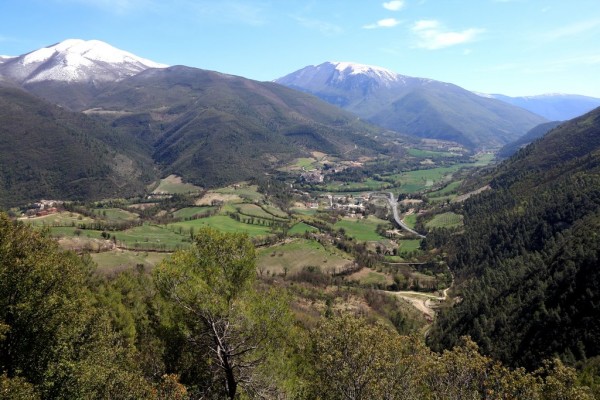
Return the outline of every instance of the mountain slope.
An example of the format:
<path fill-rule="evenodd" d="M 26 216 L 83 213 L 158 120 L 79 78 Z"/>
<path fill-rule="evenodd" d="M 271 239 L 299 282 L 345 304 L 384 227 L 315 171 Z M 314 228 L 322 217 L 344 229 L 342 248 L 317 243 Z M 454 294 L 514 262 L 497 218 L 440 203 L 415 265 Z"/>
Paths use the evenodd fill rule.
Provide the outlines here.
<path fill-rule="evenodd" d="M 127 155 L 127 141 L 117 135 L 112 135 L 110 130 L 82 114 L 70 112 L 42 101 L 19 89 L 0 87 L 0 207 L 19 205 L 42 198 L 79 199 L 97 199 L 117 196 L 132 195 L 143 191 L 145 184 L 152 178 L 153 170 L 143 157 Z"/>
<path fill-rule="evenodd" d="M 117 129 L 153 143 L 153 158 L 168 173 L 177 173 L 189 181 L 205 186 L 216 186 L 252 177 L 316 150 L 342 157 L 355 157 L 362 154 L 374 154 L 386 149 L 373 138 L 382 131 L 360 121 L 354 116 L 313 97 L 273 83 L 262 83 L 239 77 L 191 68 L 178 66 L 164 69 L 152 69 L 114 84 L 96 97 L 86 112 L 108 121 Z"/>
<path fill-rule="evenodd" d="M 277 83 L 313 94 L 328 102 L 339 106 L 385 128 L 426 138 L 434 138 L 455 141 L 472 148 L 496 147 L 514 140 L 538 124 L 544 122 L 544 118 L 494 99 L 484 98 L 452 84 L 426 79 L 403 76 L 381 68 L 349 63 L 335 63 L 327 62 L 316 66 L 307 67 L 276 80 Z"/>
<path fill-rule="evenodd" d="M 563 121 L 553 121 L 541 124 L 535 127 L 526 133 L 526 134 L 515 141 L 508 144 L 498 151 L 497 156 L 503 158 L 507 158 L 511 156 L 515 153 L 520 149 L 531 143 L 535 140 L 543 136 L 553 129 L 560 125 Z"/>
<path fill-rule="evenodd" d="M 534 96 L 518 97 L 512 97 L 496 94 L 485 95 L 525 109 L 544 117 L 549 120 L 563 121 L 572 119 L 582 115 L 600 106 L 600 99 L 586 96 L 565 94 L 551 94 Z"/>
<path fill-rule="evenodd" d="M 466 216 L 464 234 L 451 240 L 446 247 L 449 255 L 449 264 L 455 275 L 457 291 L 463 301 L 441 314 L 430 336 L 430 342 L 439 348 L 451 346 L 463 334 L 471 335 L 482 347 L 484 351 L 510 364 L 536 368 L 542 360 L 558 356 L 570 363 L 600 355 L 600 241 L 596 238 L 600 224 L 600 108 L 590 113 L 561 125 L 502 164 L 494 172 L 490 190 L 455 208 Z"/>

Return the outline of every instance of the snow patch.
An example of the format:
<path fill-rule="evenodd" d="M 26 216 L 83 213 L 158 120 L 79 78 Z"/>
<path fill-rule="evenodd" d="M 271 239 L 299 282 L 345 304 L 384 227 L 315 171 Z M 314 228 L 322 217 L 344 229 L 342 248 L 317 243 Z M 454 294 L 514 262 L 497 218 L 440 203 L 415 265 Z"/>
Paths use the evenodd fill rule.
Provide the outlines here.
<path fill-rule="evenodd" d="M 351 75 L 365 75 L 369 77 L 374 78 L 385 83 L 388 83 L 402 81 L 403 76 L 402 76 L 384 68 L 368 65 L 349 62 L 332 62 L 336 69 L 340 74 L 338 79 L 341 80 Z"/>
<path fill-rule="evenodd" d="M 485 93 L 477 92 L 471 92 L 478 96 L 486 98 L 494 99 L 495 97 L 494 95 Z"/>
<path fill-rule="evenodd" d="M 62 42 L 32 52 L 20 57 L 19 63 L 28 71 L 32 72 L 41 66 L 42 70 L 27 78 L 27 82 L 36 82 L 49 80 L 68 81 L 97 80 L 116 80 L 133 75 L 149 68 L 167 68 L 167 65 L 154 62 L 137 56 L 133 54 L 116 48 L 104 42 L 96 40 L 87 41 L 79 39 L 69 39 Z"/>

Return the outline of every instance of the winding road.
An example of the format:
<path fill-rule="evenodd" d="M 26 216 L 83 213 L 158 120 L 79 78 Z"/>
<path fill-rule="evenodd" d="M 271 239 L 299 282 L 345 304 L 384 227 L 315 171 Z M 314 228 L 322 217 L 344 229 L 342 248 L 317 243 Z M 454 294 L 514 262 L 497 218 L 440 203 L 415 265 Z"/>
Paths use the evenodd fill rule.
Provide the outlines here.
<path fill-rule="evenodd" d="M 421 238 L 425 238 L 425 236 L 417 232 L 409 227 L 403 222 L 399 216 L 397 205 L 398 203 L 392 192 L 389 192 L 389 200 L 388 200 L 393 213 L 394 219 L 399 226 L 406 231 L 407 231 Z"/>

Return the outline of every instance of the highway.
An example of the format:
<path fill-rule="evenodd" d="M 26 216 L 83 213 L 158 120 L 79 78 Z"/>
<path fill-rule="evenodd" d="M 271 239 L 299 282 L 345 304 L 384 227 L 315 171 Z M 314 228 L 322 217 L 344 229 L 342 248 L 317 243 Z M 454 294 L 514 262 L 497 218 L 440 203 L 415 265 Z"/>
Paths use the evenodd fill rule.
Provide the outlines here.
<path fill-rule="evenodd" d="M 390 192 L 389 195 L 389 200 L 388 200 L 393 213 L 394 219 L 401 228 L 421 238 L 425 238 L 425 236 L 420 234 L 406 225 L 401 219 L 399 216 L 397 205 L 397 201 L 392 192 Z"/>

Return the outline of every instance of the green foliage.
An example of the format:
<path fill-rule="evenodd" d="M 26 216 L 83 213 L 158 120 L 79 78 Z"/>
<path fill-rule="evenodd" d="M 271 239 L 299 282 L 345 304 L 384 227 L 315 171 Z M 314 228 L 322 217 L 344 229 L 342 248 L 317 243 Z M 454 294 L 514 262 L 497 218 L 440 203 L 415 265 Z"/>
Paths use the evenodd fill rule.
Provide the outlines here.
<path fill-rule="evenodd" d="M 90 268 L 86 262 L 73 253 L 60 251 L 56 243 L 49 238 L 21 224 L 12 222 L 4 215 L 0 213 L 0 323 L 2 330 L 0 345 L 0 372 L 10 380 L 2 377 L 2 385 L 8 385 L 9 391 L 16 390 L 33 398 L 32 392 L 38 391 L 43 398 L 84 398 L 107 397 L 132 398 L 146 397 L 149 393 L 149 386 L 138 373 L 129 350 L 119 342 L 118 337 L 112 329 L 107 315 L 103 309 L 94 307 L 94 299 L 88 288 Z"/>
<path fill-rule="evenodd" d="M 529 399 L 533 400 L 568 399 L 593 399 L 589 389 L 577 385 L 575 370 L 564 366 L 559 362 L 547 363 L 546 367 L 533 373 L 528 373 L 523 369 L 512 370 L 480 354 L 477 345 L 468 338 L 463 338 L 459 345 L 440 354 L 430 352 L 417 338 L 398 335 L 379 323 L 371 324 L 359 317 L 343 314 L 323 321 L 310 335 L 309 360 L 311 367 L 305 380 L 310 382 L 306 398 L 333 399 L 430 399 L 434 400 L 493 399 Z"/>
<path fill-rule="evenodd" d="M 455 274 L 457 290 L 463 301 L 441 314 L 429 337 L 435 348 L 449 348 L 455 344 L 459 336 L 467 334 L 480 344 L 484 352 L 509 364 L 537 368 L 543 360 L 558 356 L 565 362 L 571 363 L 600 355 L 600 314 L 600 271 L 598 264 L 600 249 L 597 237 L 600 226 L 600 162 L 597 155 L 600 145 L 600 111 L 595 111 L 562 126 L 520 152 L 494 171 L 493 189 L 470 199 L 461 206 L 465 224 L 463 236 L 449 235 L 443 238 L 437 233 L 428 235 L 426 246 L 437 239 L 448 241 L 449 266 Z"/>
<path fill-rule="evenodd" d="M 135 151 L 131 151 L 131 145 L 121 136 L 86 116 L 56 107 L 17 89 L 0 88 L 0 206 L 21 205 L 41 198 L 78 199 L 95 199 L 140 193 L 153 173 L 146 160 Z"/>
<path fill-rule="evenodd" d="M 225 233 L 204 228 L 195 235 L 195 245 L 189 250 L 175 253 L 172 258 L 163 262 L 155 271 L 156 284 L 165 298 L 172 302 L 181 317 L 181 333 L 192 345 L 195 352 L 210 360 L 213 378 L 217 384 L 211 389 L 233 400 L 239 388 L 248 394 L 259 394 L 271 387 L 263 377 L 257 374 L 258 368 L 263 362 L 268 351 L 273 352 L 290 322 L 286 301 L 274 290 L 258 290 L 254 285 L 256 274 L 254 247 L 246 235 Z"/>

